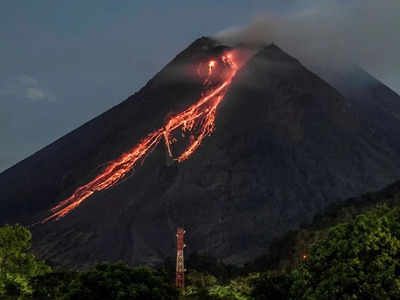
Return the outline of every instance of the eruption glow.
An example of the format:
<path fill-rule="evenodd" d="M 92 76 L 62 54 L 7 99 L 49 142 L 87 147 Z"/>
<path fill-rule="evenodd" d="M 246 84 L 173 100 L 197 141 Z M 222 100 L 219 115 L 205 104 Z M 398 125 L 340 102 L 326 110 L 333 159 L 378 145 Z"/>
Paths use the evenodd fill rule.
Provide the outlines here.
<path fill-rule="evenodd" d="M 235 61 L 233 53 L 229 53 L 216 60 L 212 60 L 208 62 L 206 72 L 207 74 L 203 84 L 205 90 L 201 98 L 194 104 L 185 110 L 173 116 L 160 128 L 150 133 L 129 151 L 123 154 L 118 158 L 110 163 L 101 173 L 88 183 L 76 189 L 74 193 L 68 198 L 51 209 L 51 215 L 42 221 L 42 224 L 50 220 L 58 220 L 69 213 L 89 197 L 99 191 L 105 190 L 115 185 L 130 172 L 154 150 L 161 140 L 164 140 L 167 150 L 169 156 L 180 163 L 190 157 L 197 149 L 201 144 L 204 138 L 213 132 L 215 125 L 216 110 L 227 92 L 232 80 L 239 68 L 239 62 Z M 179 129 L 182 137 L 189 136 L 189 144 L 182 153 L 174 157 L 172 145 L 179 140 L 173 135 L 176 135 Z"/>

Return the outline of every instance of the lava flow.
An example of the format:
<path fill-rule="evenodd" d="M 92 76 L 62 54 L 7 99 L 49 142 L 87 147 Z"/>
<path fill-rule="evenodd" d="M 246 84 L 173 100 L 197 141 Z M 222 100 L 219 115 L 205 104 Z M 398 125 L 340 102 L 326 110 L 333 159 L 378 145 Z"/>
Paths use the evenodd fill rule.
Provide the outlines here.
<path fill-rule="evenodd" d="M 179 163 L 189 158 L 196 150 L 200 145 L 205 137 L 210 135 L 214 131 L 216 112 L 218 107 L 228 90 L 233 78 L 245 59 L 241 57 L 240 65 L 235 53 L 231 52 L 222 56 L 221 58 L 209 61 L 205 69 L 205 78 L 203 82 L 204 91 L 202 97 L 194 104 L 185 110 L 173 116 L 167 120 L 163 127 L 150 133 L 134 147 L 129 151 L 110 163 L 101 173 L 88 183 L 76 189 L 74 193 L 68 198 L 51 209 L 51 215 L 42 221 L 42 224 L 50 220 L 58 220 L 66 215 L 78 206 L 89 197 L 96 192 L 105 190 L 115 185 L 130 172 L 154 150 L 161 140 L 164 140 L 167 149 L 168 155 Z M 187 134 L 190 138 L 189 143 L 181 154 L 174 157 L 172 146 L 178 140 L 174 135 L 179 128 L 183 138 Z"/>

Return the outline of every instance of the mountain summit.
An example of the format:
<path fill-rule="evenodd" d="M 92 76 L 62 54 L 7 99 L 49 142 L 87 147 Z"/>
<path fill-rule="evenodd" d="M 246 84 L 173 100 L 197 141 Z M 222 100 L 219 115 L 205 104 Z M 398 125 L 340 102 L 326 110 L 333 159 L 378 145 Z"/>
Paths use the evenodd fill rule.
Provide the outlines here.
<path fill-rule="evenodd" d="M 381 83 L 374 81 L 374 93 L 365 104 L 341 82 L 332 80 L 331 85 L 307 69 L 297 60 L 273 44 L 254 51 L 247 61 L 232 74 L 233 64 L 226 57 L 233 49 L 208 38 L 201 38 L 184 50 L 133 96 L 11 168 L 0 174 L 2 193 L 0 205 L 0 222 L 38 223 L 32 227 L 35 251 L 41 256 L 63 265 L 84 265 L 104 260 L 123 260 L 130 264 L 155 263 L 174 254 L 176 227 L 185 227 L 188 251 L 202 251 L 234 263 L 240 263 L 265 252 L 272 240 L 308 221 L 331 204 L 384 186 L 400 178 L 400 146 L 396 139 L 394 125 L 400 128 L 400 121 L 393 112 L 400 109 L 400 97 L 387 91 Z M 168 149 L 171 144 L 162 142 L 170 120 L 180 116 L 199 100 L 214 92 L 216 97 L 200 112 L 195 110 L 198 124 L 186 119 L 178 126 L 202 129 L 207 120 L 203 110 L 209 112 L 216 106 L 216 114 L 199 146 L 195 145 L 201 133 L 185 135 L 186 131 L 174 133 L 174 151 L 182 153 L 194 145 L 198 148 L 180 164 Z M 134 168 L 121 177 L 120 168 L 128 166 L 120 158 L 158 129 L 162 134 Z M 86 198 L 58 220 L 51 219 L 44 223 L 39 223 L 51 215 L 50 209 L 75 194 Z M 390 96 L 391 111 L 380 110 L 379 118 L 390 117 L 390 122 L 379 122 L 371 112 L 372 103 L 381 101 L 380 91 Z M 99 189 L 105 182 L 101 176 L 113 161 L 118 161 L 117 180 L 105 189 Z M 222 80 L 214 80 L 211 72 L 219 72 Z M 357 95 L 370 92 L 361 85 Z M 375 135 L 386 130 L 392 134 L 383 137 Z M 229 87 L 222 85 L 229 79 Z M 87 189 L 79 189 L 93 182 Z"/>

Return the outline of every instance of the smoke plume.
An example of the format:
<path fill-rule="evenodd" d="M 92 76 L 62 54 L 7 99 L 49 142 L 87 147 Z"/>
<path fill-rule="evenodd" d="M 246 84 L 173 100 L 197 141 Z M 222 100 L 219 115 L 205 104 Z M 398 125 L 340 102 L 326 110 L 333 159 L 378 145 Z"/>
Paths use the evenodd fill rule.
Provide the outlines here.
<path fill-rule="evenodd" d="M 308 1 L 307 7 L 295 13 L 283 16 L 265 14 L 255 18 L 247 26 L 227 29 L 217 34 L 217 38 L 226 43 L 238 43 L 242 42 L 254 44 L 268 44 L 273 42 L 300 60 L 308 66 L 319 65 L 342 68 L 354 64 L 359 65 L 379 78 L 383 80 L 393 88 L 400 92 L 400 19 L 398 13 L 400 9 L 400 0 L 385 0 L 381 1 L 371 0 L 334 1 L 314 1 Z"/>

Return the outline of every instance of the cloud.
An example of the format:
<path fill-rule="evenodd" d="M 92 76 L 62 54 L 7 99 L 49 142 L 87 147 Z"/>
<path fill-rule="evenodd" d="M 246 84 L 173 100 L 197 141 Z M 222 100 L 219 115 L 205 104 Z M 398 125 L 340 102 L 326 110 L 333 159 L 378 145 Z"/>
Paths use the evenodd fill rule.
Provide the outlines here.
<path fill-rule="evenodd" d="M 42 87 L 36 79 L 30 76 L 26 75 L 23 75 L 7 80 L 0 86 L 0 96 L 12 96 L 31 101 L 52 102 L 56 101 L 54 94 L 47 89 Z"/>
<path fill-rule="evenodd" d="M 43 100 L 48 98 L 48 96 L 44 91 L 37 88 L 27 88 L 26 93 L 26 98 L 33 100 Z"/>
<path fill-rule="evenodd" d="M 398 15 L 400 4 L 399 0 L 354 0 L 344 1 L 312 0 L 303 2 L 308 4 L 294 13 L 283 15 L 262 15 L 255 18 L 246 26 L 238 28 L 231 28 L 218 33 L 217 37 L 224 42 L 233 43 L 243 42 L 257 44 L 266 44 L 274 42 L 307 65 L 313 65 L 321 63 L 341 68 L 350 64 L 359 64 L 378 77 L 390 80 L 387 74 L 399 74 L 400 58 L 400 19 Z M 396 89 L 400 89 L 399 81 Z"/>
<path fill-rule="evenodd" d="M 38 84 L 38 81 L 35 79 L 29 76 L 26 75 L 22 75 L 17 78 L 17 79 L 20 83 L 24 85 L 35 86 Z"/>

